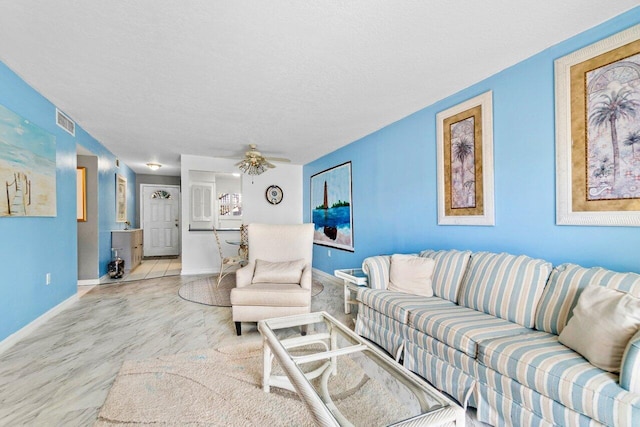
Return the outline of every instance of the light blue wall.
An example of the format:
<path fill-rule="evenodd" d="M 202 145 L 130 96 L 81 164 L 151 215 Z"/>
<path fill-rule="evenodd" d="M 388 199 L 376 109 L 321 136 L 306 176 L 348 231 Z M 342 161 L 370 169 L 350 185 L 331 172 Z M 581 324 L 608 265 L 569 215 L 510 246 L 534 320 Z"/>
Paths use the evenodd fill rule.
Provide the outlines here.
<path fill-rule="evenodd" d="M 640 227 L 555 226 L 555 146 L 553 61 L 558 58 L 640 22 L 640 6 L 588 31 L 548 49 L 524 61 L 313 162 L 304 167 L 305 192 L 304 209 L 305 220 L 309 221 L 309 180 L 311 175 L 346 161 L 352 161 L 354 234 L 355 253 L 332 249 L 330 258 L 327 247 L 314 245 L 314 266 L 330 274 L 335 269 L 359 266 L 364 258 L 370 255 L 417 251 L 428 248 L 451 248 L 509 252 L 547 259 L 555 264 L 572 262 L 587 266 L 598 265 L 615 270 L 640 272 Z M 494 152 L 496 223 L 494 227 L 437 225 L 436 154 L 436 113 L 489 90 L 493 91 Z"/>
<path fill-rule="evenodd" d="M 116 181 L 116 174 L 124 176 L 127 181 L 127 217 L 131 224 L 136 224 L 135 208 L 136 204 L 136 175 L 131 169 L 121 162 L 119 167 L 116 167 L 116 157 L 106 148 L 82 129 L 77 126 L 76 131 L 77 142 L 89 150 L 98 157 L 98 190 L 99 220 L 98 224 L 99 246 L 99 274 L 103 277 L 107 272 L 107 266 L 111 258 L 111 231 L 124 228 L 124 223 L 116 223 L 115 201 Z"/>
<path fill-rule="evenodd" d="M 76 127 L 76 137 L 71 136 L 55 124 L 55 106 L 26 83 L 6 66 L 0 62 L 0 103 L 56 137 L 56 161 L 57 217 L 1 217 L 0 223 L 0 341 L 18 330 L 74 294 L 77 289 L 77 238 L 75 170 L 76 166 L 76 143 L 80 144 L 97 155 L 100 170 L 99 185 L 99 218 L 100 274 L 106 274 L 106 264 L 110 258 L 110 230 L 120 226 L 115 224 L 115 157 L 97 141 L 79 127 Z M 123 164 L 118 171 L 127 177 L 129 186 L 128 212 L 132 223 L 135 210 L 135 174 Z M 51 285 L 45 286 L 45 273 L 51 273 Z"/>

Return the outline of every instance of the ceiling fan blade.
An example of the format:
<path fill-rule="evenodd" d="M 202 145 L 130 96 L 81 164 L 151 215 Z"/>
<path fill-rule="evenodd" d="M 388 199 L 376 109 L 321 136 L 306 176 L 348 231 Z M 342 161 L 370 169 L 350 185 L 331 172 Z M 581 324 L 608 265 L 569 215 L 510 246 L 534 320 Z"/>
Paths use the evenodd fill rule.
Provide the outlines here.
<path fill-rule="evenodd" d="M 286 158 L 272 157 L 264 157 L 266 160 L 285 163 L 290 163 L 291 161 L 291 160 Z"/>

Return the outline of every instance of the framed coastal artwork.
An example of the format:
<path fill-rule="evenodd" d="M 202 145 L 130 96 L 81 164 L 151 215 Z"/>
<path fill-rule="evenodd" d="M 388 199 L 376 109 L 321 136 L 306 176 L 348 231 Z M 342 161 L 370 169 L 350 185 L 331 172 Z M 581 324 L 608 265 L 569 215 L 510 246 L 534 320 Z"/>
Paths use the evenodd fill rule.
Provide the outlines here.
<path fill-rule="evenodd" d="M 56 184 L 56 142 L 55 137 L 7 108 L 0 104 L 0 184 L 2 188 L 0 195 L 0 217 L 55 217 L 57 213 Z"/>
<path fill-rule="evenodd" d="M 570 54 L 555 61 L 556 129 L 556 223 L 561 225 L 640 226 L 640 24 Z"/>
<path fill-rule="evenodd" d="M 315 229 L 313 243 L 354 252 L 352 196 L 351 162 L 347 162 L 311 176 L 311 207 L 312 219 Z"/>
<path fill-rule="evenodd" d="M 127 222 L 127 208 L 126 197 L 127 182 L 126 178 L 121 175 L 116 174 L 116 222 L 121 223 Z"/>
<path fill-rule="evenodd" d="M 494 209 L 492 106 L 492 92 L 489 91 L 437 114 L 437 175 L 438 197 L 438 225 L 474 225 L 491 226 L 495 224 Z"/>

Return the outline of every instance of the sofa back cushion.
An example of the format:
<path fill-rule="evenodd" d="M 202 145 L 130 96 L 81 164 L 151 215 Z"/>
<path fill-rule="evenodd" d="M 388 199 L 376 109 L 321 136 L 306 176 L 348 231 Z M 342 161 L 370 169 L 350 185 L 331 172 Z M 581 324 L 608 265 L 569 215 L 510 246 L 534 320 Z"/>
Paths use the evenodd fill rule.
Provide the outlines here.
<path fill-rule="evenodd" d="M 466 270 L 471 255 L 471 251 L 445 250 L 426 250 L 420 252 L 420 256 L 434 259 L 435 265 L 432 280 L 433 291 L 435 296 L 457 303 L 460 286 Z"/>
<path fill-rule="evenodd" d="M 480 311 L 493 315 L 529 328 L 533 327 L 538 303 L 553 267 L 549 262 L 539 259 L 534 259 L 523 255 L 517 256 L 505 253 L 478 252 L 472 255 L 467 272 L 463 281 L 459 297 L 459 304 Z"/>
<path fill-rule="evenodd" d="M 599 267 L 586 268 L 575 264 L 566 263 L 555 267 L 551 274 L 548 284 L 544 291 L 539 303 L 535 323 L 535 329 L 559 335 L 567 324 L 577 303 L 579 297 L 586 286 L 591 285 L 599 285 L 629 293 L 640 299 L 640 275 L 633 273 L 619 273 Z"/>
<path fill-rule="evenodd" d="M 387 255 L 371 256 L 364 259 L 362 265 L 363 272 L 368 275 L 368 286 L 372 289 L 381 289 L 385 290 L 389 287 L 390 273 L 390 262 L 391 256 Z"/>

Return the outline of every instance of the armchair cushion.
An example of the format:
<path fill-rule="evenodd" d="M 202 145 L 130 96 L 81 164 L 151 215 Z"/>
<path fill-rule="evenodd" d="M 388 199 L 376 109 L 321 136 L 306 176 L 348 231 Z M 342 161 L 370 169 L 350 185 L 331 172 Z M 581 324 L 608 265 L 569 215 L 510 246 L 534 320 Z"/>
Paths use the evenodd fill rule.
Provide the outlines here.
<path fill-rule="evenodd" d="M 299 284 L 303 270 L 305 266 L 305 260 L 301 259 L 293 261 L 273 262 L 257 259 L 255 264 L 255 268 L 252 283 L 274 283 Z"/>
<path fill-rule="evenodd" d="M 302 287 L 296 284 L 255 283 L 242 288 L 236 288 L 231 294 L 231 303 L 235 306 L 251 306 L 274 307 L 307 307 L 310 303 L 310 290 Z"/>

